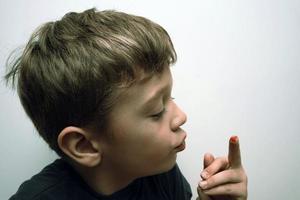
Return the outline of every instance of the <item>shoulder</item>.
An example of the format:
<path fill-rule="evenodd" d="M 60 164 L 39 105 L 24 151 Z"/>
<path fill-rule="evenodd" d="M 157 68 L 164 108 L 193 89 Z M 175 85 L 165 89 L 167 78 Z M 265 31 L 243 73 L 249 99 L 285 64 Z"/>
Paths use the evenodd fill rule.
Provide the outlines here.
<path fill-rule="evenodd" d="M 69 197 L 75 195 L 83 195 L 81 189 L 80 182 L 80 178 L 75 172 L 70 165 L 68 165 L 64 160 L 58 159 L 49 165 L 45 167 L 42 171 L 35 175 L 30 179 L 21 184 L 18 190 L 9 200 L 24 200 L 55 199 L 68 199 L 65 197 Z M 79 192 L 81 194 L 75 194 Z"/>

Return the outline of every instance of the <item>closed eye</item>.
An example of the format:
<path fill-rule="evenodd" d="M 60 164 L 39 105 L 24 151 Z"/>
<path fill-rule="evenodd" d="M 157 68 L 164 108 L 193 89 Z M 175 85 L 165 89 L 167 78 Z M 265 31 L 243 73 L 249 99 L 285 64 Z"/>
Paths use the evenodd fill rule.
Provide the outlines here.
<path fill-rule="evenodd" d="M 163 107 L 162 111 L 161 111 L 158 113 L 151 115 L 152 118 L 157 119 L 157 120 L 161 118 L 166 111 L 165 107 L 164 109 Z"/>
<path fill-rule="evenodd" d="M 152 118 L 156 120 L 159 120 L 166 112 L 167 111 L 165 107 L 161 110 L 161 111 L 157 113 L 150 116 Z M 176 98 L 171 97 L 170 96 L 170 100 L 172 101 Z"/>

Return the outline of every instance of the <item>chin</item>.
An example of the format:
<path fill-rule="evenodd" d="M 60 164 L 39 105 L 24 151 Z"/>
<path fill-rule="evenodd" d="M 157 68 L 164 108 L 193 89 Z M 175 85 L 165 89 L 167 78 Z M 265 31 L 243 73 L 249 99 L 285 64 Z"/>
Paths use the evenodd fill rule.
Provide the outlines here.
<path fill-rule="evenodd" d="M 175 156 L 172 160 L 171 158 L 168 162 L 162 164 L 158 172 L 157 173 L 157 174 L 167 172 L 169 171 L 175 166 L 176 162 L 176 154 Z"/>
<path fill-rule="evenodd" d="M 144 168 L 145 170 L 142 176 L 150 176 L 159 174 L 164 173 L 169 171 L 175 166 L 176 162 L 176 154 L 170 158 L 170 157 L 167 159 L 165 159 L 160 162 L 151 163 L 151 164 Z"/>

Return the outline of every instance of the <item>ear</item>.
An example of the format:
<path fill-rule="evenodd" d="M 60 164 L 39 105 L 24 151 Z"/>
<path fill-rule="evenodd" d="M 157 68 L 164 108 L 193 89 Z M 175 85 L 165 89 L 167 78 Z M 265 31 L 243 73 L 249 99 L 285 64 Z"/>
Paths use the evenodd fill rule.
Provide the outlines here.
<path fill-rule="evenodd" d="M 77 127 L 70 126 L 65 128 L 60 132 L 60 133 L 57 140 L 59 146 L 62 151 L 73 160 L 79 164 L 88 167 L 94 167 L 101 163 L 102 158 L 102 154 L 101 149 L 99 144 L 100 143 L 95 140 L 92 139 L 91 134 L 90 132 L 81 128 Z"/>

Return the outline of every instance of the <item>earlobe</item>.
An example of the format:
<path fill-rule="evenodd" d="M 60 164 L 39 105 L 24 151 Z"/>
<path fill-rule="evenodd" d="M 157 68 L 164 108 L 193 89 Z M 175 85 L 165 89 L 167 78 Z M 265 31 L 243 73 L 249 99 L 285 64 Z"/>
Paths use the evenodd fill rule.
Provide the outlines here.
<path fill-rule="evenodd" d="M 100 164 L 102 157 L 101 149 L 97 143 L 91 140 L 90 133 L 82 128 L 70 126 L 65 128 L 60 132 L 60 133 L 57 140 L 59 146 L 62 151 L 75 162 L 83 166 L 90 167 L 94 167 Z"/>

